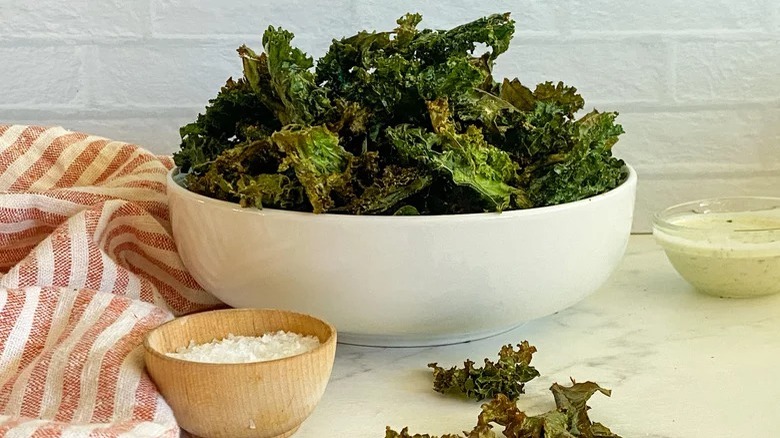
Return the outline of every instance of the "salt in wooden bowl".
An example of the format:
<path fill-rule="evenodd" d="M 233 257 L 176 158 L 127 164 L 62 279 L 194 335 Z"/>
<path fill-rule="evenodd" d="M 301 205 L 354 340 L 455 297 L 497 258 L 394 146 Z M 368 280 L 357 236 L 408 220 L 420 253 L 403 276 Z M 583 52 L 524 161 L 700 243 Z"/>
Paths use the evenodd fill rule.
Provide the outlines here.
<path fill-rule="evenodd" d="M 180 427 L 194 435 L 205 438 L 279 438 L 291 436 L 312 412 L 324 393 L 333 365 L 336 346 L 336 330 L 328 323 L 308 315 L 280 310 L 262 309 L 231 309 L 198 313 L 173 320 L 149 332 L 144 340 L 146 368 L 164 398 L 171 407 Z M 198 345 L 225 338 L 230 334 L 238 336 L 258 336 L 279 330 L 318 337 L 321 345 L 302 354 L 269 361 L 242 363 L 208 363 L 183 360 L 165 354 L 189 345 L 192 340 Z"/>

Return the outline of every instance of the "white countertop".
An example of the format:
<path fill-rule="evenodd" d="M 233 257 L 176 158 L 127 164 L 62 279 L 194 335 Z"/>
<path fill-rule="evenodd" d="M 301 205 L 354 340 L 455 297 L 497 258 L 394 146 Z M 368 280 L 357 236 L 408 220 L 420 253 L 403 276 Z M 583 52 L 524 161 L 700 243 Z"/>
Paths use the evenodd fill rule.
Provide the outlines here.
<path fill-rule="evenodd" d="M 596 393 L 591 400 L 590 419 L 601 422 L 625 438 L 641 437 L 668 438 L 723 438 L 780 436 L 775 420 L 780 416 L 780 380 L 776 368 L 780 362 L 780 296 L 737 300 L 716 298 L 697 293 L 677 275 L 651 236 L 632 236 L 623 264 L 602 289 L 575 306 L 508 332 L 485 340 L 449 346 L 424 348 L 373 348 L 339 345 L 332 376 L 322 401 L 293 438 L 357 438 L 384 437 L 386 425 L 398 430 L 409 425 L 411 433 L 443 434 L 472 429 L 482 404 L 449 397 L 433 392 L 429 361 L 445 367 L 460 365 L 467 357 L 480 364 L 485 356 L 494 360 L 501 345 L 527 340 L 538 349 L 532 363 L 542 375 L 526 385 L 526 393 L 517 404 L 531 415 L 555 408 L 549 388 L 553 382 L 568 383 L 570 376 L 579 381 L 592 380 L 613 391 L 611 399 Z"/>

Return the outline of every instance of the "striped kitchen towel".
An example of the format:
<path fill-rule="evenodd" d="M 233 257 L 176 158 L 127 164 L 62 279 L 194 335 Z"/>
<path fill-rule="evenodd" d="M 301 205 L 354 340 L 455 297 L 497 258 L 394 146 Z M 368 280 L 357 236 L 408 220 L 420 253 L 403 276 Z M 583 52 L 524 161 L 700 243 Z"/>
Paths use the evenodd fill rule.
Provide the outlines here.
<path fill-rule="evenodd" d="M 144 371 L 141 342 L 146 331 L 178 315 L 218 306 L 218 301 L 201 289 L 183 266 L 172 237 L 166 200 L 165 177 L 173 162 L 169 157 L 158 157 L 135 145 L 52 127 L 0 125 L 0 437 L 172 437 L 180 435 L 173 415 Z"/>

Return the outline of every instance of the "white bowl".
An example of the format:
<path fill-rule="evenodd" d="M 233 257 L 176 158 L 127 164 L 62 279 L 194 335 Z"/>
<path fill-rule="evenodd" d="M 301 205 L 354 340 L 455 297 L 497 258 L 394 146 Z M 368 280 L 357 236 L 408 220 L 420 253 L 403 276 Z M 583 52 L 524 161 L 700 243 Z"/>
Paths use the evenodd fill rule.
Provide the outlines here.
<path fill-rule="evenodd" d="M 636 188 L 636 173 L 628 166 L 629 176 L 622 185 L 606 193 L 568 204 L 498 213 L 428 216 L 363 216 L 303 213 L 270 209 L 256 210 L 199 195 L 182 187 L 176 168 L 168 174 L 168 192 L 173 233 L 184 265 L 205 289 L 232 307 L 276 308 L 319 315 L 337 327 L 340 342 L 376 346 L 417 346 L 446 344 L 478 339 L 504 332 L 525 322 L 557 312 L 582 300 L 603 285 L 623 257 L 631 229 Z"/>

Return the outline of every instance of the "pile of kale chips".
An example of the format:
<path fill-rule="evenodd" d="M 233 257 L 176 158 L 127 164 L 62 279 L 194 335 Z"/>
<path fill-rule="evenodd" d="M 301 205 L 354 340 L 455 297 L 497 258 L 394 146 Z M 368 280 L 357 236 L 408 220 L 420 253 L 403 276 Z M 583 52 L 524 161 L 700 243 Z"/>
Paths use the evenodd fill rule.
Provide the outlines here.
<path fill-rule="evenodd" d="M 546 82 L 529 89 L 517 79 L 497 82 L 491 74 L 496 58 L 507 50 L 515 28 L 508 14 L 496 14 L 447 30 L 417 29 L 422 16 L 410 13 L 399 19 L 397 29 L 387 32 L 365 32 L 333 42 L 326 54 L 315 63 L 312 58 L 292 45 L 293 33 L 270 26 L 263 36 L 263 54 L 244 46 L 237 49 L 243 64 L 243 78 L 229 80 L 194 123 L 181 127 L 182 147 L 173 157 L 186 176 L 187 188 L 200 194 L 253 207 L 264 207 L 319 213 L 372 214 L 452 214 L 508 210 L 567 203 L 605 192 L 618 186 L 625 178 L 624 162 L 612 156 L 611 149 L 624 130 L 615 121 L 616 113 L 592 111 L 577 118 L 585 103 L 574 87 Z"/>
<path fill-rule="evenodd" d="M 510 344 L 501 347 L 498 361 L 494 362 L 486 358 L 482 367 L 477 367 L 473 361 L 467 359 L 462 367 L 443 368 L 434 363 L 428 365 L 433 371 L 433 389 L 438 392 L 480 400 L 491 399 L 482 405 L 474 428 L 461 434 L 446 434 L 439 436 L 411 433 L 406 426 L 398 432 L 390 427 L 386 428 L 385 438 L 498 438 L 499 434 L 493 429 L 502 427 L 501 436 L 505 438 L 622 438 L 603 425 L 590 419 L 588 401 L 596 392 L 610 397 L 612 392 L 593 382 L 575 382 L 572 378 L 570 387 L 554 383 L 549 389 L 553 396 L 556 409 L 537 415 L 528 415 L 518 407 L 520 396 L 525 393 L 525 384 L 538 377 L 540 373 L 530 363 L 537 348 L 524 341 L 515 348 Z"/>

